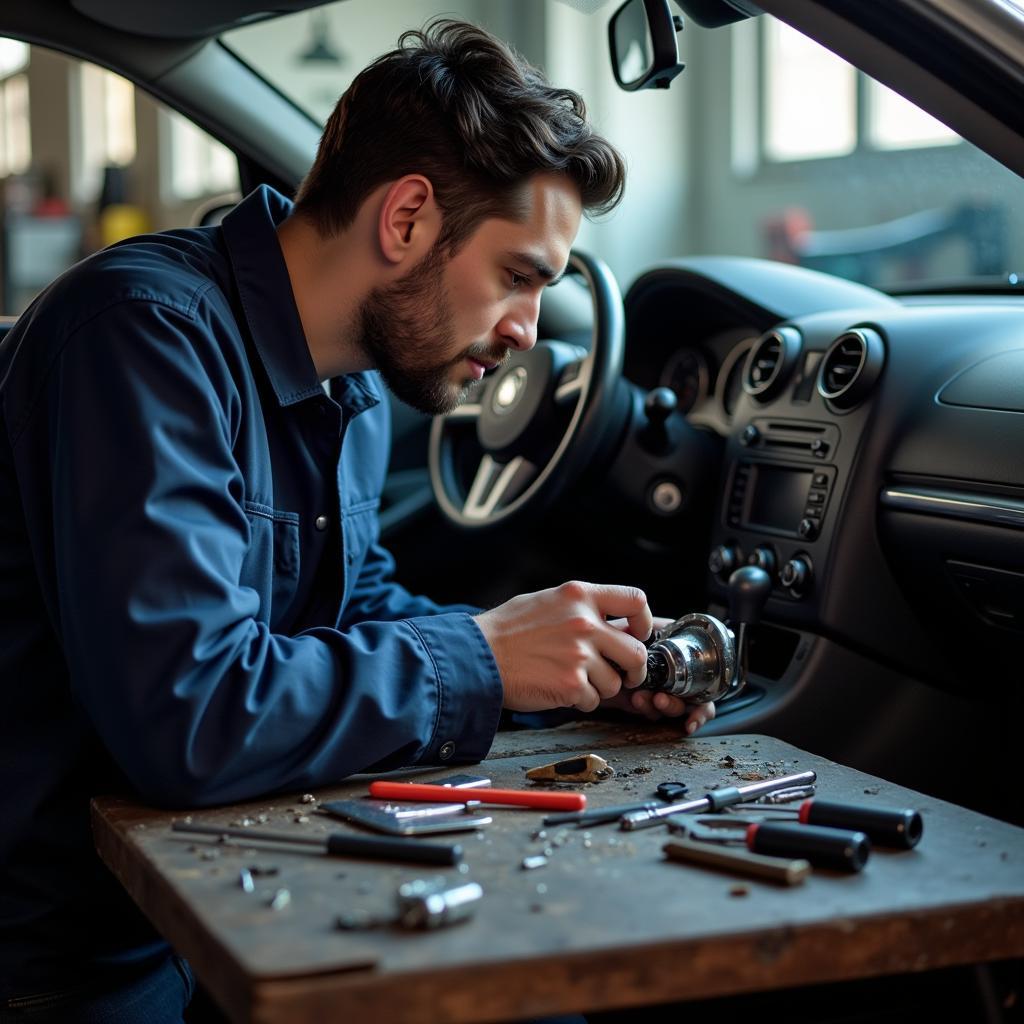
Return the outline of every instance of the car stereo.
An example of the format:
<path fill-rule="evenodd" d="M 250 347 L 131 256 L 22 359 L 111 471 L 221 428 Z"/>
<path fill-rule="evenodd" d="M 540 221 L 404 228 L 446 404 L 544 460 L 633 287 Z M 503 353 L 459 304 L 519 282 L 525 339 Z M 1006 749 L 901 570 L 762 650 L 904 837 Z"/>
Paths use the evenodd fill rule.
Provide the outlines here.
<path fill-rule="evenodd" d="M 828 466 L 797 466 L 742 459 L 735 464 L 728 494 L 726 520 L 730 526 L 751 531 L 812 540 L 818 536 L 835 476 L 835 468 Z"/>

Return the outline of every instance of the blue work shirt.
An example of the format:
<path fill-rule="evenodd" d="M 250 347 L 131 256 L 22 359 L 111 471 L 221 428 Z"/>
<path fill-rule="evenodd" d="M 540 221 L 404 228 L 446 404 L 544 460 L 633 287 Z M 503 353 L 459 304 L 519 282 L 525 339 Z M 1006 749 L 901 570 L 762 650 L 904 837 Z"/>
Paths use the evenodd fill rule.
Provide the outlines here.
<path fill-rule="evenodd" d="M 389 450 L 389 417 L 378 376 L 368 371 L 334 379 L 326 395 L 309 354 L 275 229 L 292 207 L 265 186 L 252 193 L 217 227 L 152 234 L 106 249 L 66 272 L 25 312 L 0 346 L 0 759 L 0 991 L 32 991 L 92 959 L 117 958 L 155 937 L 93 853 L 88 820 L 89 796 L 128 784 L 147 801 L 181 808 L 224 803 L 336 782 L 355 771 L 482 759 L 498 726 L 503 688 L 493 655 L 467 608 L 442 608 L 392 582 L 393 560 L 379 544 L 378 510 Z"/>

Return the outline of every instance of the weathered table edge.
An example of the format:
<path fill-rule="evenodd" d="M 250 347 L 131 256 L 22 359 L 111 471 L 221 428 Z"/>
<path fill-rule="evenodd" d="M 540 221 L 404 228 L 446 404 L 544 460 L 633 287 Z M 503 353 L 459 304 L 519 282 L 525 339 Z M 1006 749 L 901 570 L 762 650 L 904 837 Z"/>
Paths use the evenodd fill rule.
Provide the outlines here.
<path fill-rule="evenodd" d="M 404 973 L 389 1005 L 382 1007 L 380 978 L 373 972 L 354 973 L 341 978 L 322 976 L 256 983 L 250 1020 L 255 1024 L 295 1024 L 329 1019 L 333 1014 L 348 1020 L 367 1014 L 394 1024 L 479 1024 L 561 1013 L 640 1006 L 924 971 L 1024 956 L 1024 901 L 1009 899 L 913 914 L 900 919 L 848 919 L 796 930 L 788 926 L 736 935 L 667 942 L 632 948 L 627 962 L 618 950 L 565 956 L 556 962 L 531 958 L 487 964 L 487 986 L 463 987 L 459 968 L 434 967 L 422 972 Z M 841 933 L 847 940 L 851 931 L 860 933 L 860 942 L 838 945 L 834 940 Z M 943 953 L 926 955 L 921 950 L 939 947 Z"/>

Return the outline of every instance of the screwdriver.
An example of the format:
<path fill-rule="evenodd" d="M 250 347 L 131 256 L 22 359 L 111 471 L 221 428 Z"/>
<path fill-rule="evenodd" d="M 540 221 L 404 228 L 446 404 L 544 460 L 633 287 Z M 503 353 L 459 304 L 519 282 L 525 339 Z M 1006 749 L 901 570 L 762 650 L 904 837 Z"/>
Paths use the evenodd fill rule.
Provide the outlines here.
<path fill-rule="evenodd" d="M 397 860 L 445 866 L 456 866 L 462 861 L 462 846 L 412 841 L 413 840 L 357 836 L 335 833 L 318 837 L 249 829 L 196 824 L 176 820 L 171 826 L 174 831 L 243 838 L 247 840 L 302 844 L 316 846 L 332 855 L 371 859 Z"/>
<path fill-rule="evenodd" d="M 448 803 L 476 802 L 508 805 L 557 811 L 582 811 L 586 806 L 586 796 L 580 793 L 503 789 L 483 787 L 465 790 L 428 784 L 380 781 L 370 783 L 369 790 L 371 797 L 401 801 L 438 801 Z"/>

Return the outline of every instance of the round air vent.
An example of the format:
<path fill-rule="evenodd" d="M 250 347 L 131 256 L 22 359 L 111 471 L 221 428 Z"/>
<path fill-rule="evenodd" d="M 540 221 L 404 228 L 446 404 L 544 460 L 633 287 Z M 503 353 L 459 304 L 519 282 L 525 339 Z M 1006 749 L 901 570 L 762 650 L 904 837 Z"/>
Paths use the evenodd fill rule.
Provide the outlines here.
<path fill-rule="evenodd" d="M 780 392 L 797 361 L 801 346 L 801 336 L 795 328 L 781 327 L 768 332 L 755 342 L 747 358 L 743 375 L 743 390 L 759 402 L 766 402 Z"/>
<path fill-rule="evenodd" d="M 822 359 L 817 387 L 819 392 L 831 407 L 840 411 L 851 409 L 865 399 L 872 389 L 881 372 L 885 355 L 884 341 L 877 332 L 869 328 L 855 328 L 841 335 L 832 343 Z"/>

